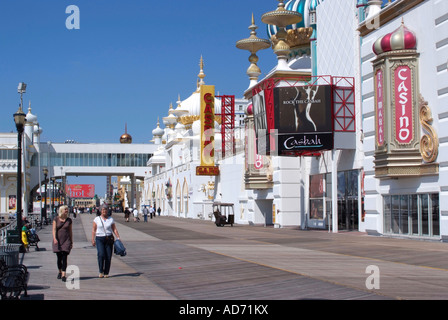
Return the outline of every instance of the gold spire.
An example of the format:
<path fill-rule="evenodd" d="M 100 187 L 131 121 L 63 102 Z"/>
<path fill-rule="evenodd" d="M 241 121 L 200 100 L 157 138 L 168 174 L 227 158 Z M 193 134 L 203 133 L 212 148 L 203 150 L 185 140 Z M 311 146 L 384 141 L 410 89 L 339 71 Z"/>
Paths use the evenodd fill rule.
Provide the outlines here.
<path fill-rule="evenodd" d="M 266 49 L 270 47 L 270 40 L 261 39 L 257 37 L 256 29 L 259 28 L 255 24 L 254 16 L 252 12 L 252 24 L 248 27 L 251 31 L 249 38 L 237 41 L 236 46 L 238 49 L 247 50 L 251 53 L 249 60 L 251 64 L 247 72 L 251 81 L 250 86 L 252 86 L 257 83 L 258 78 L 261 73 L 261 69 L 257 66 L 258 58 L 256 53 L 260 50 Z"/>
<path fill-rule="evenodd" d="M 205 75 L 203 71 L 204 67 L 204 63 L 202 55 L 201 54 L 200 62 L 199 67 L 200 65 L 200 72 L 198 76 L 199 80 L 199 86 L 204 85 L 205 83 L 203 79 L 204 79 L 206 75 Z"/>
<path fill-rule="evenodd" d="M 297 12 L 288 10 L 285 9 L 284 0 L 278 0 L 279 2 L 277 10 L 266 13 L 262 16 L 262 21 L 266 24 L 278 26 L 278 30 L 276 36 L 278 42 L 273 46 L 274 52 L 277 56 L 279 64 L 278 63 L 278 68 L 283 69 L 289 69 L 287 62 L 287 57 L 290 51 L 290 46 L 286 43 L 287 35 L 286 26 L 294 24 L 301 22 L 303 18 L 301 14 Z"/>

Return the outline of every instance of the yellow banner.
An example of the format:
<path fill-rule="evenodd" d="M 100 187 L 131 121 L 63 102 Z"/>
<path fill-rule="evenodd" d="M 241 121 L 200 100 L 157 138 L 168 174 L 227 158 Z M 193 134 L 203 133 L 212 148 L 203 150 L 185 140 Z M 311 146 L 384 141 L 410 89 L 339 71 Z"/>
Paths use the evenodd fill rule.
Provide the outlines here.
<path fill-rule="evenodd" d="M 209 85 L 202 85 L 201 88 L 201 152 L 201 166 L 214 166 L 214 120 L 215 98 L 215 86 Z"/>

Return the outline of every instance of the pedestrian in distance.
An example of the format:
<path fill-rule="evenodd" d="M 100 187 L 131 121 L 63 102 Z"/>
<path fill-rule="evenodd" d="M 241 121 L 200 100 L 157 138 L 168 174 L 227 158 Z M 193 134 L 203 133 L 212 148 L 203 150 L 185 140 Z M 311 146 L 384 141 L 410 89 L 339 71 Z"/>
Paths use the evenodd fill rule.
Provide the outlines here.
<path fill-rule="evenodd" d="M 70 253 L 73 246 L 72 219 L 68 217 L 69 211 L 68 206 L 61 206 L 58 211 L 58 215 L 53 221 L 53 240 L 52 247 L 53 251 L 57 256 L 57 261 L 58 273 L 57 278 L 62 280 L 64 283 L 66 280 L 66 273 L 68 257 Z"/>
<path fill-rule="evenodd" d="M 119 241 L 120 238 L 119 233 L 113 218 L 108 215 L 108 205 L 101 205 L 101 215 L 96 217 L 93 222 L 92 235 L 92 245 L 97 247 L 97 253 L 99 273 L 99 278 L 105 278 L 109 277 L 109 275 L 113 250 L 114 242 L 115 241 L 114 234 Z"/>
<path fill-rule="evenodd" d="M 161 209 L 159 206 L 157 210 L 158 216 L 160 216 L 161 210 Z"/>
<path fill-rule="evenodd" d="M 139 222 L 139 220 L 138 211 L 136 207 L 134 207 L 133 210 L 134 222 Z"/>
<path fill-rule="evenodd" d="M 146 206 L 144 206 L 142 211 L 143 211 L 144 222 L 148 222 L 148 215 L 150 212 Z"/>
<path fill-rule="evenodd" d="M 151 220 L 154 216 L 155 218 L 155 212 L 154 207 L 150 206 L 150 207 L 149 211 L 150 215 Z"/>
<path fill-rule="evenodd" d="M 126 222 L 129 222 L 129 217 L 131 213 L 129 209 L 129 208 L 126 207 L 124 211 L 125 219 Z"/>

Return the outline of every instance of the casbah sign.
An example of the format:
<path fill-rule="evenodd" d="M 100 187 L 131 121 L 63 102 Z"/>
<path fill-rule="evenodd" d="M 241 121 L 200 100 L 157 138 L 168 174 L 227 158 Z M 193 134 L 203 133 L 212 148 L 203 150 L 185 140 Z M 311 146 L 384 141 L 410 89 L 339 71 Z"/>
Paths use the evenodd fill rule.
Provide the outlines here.
<path fill-rule="evenodd" d="M 219 167 L 215 166 L 200 166 L 196 167 L 196 175 L 199 176 L 217 176 L 220 174 Z"/>
<path fill-rule="evenodd" d="M 287 151 L 308 150 L 328 150 L 333 148 L 333 133 L 319 133 L 317 134 L 305 134 L 283 135 L 279 135 L 278 138 L 279 145 L 281 146 L 281 150 Z"/>

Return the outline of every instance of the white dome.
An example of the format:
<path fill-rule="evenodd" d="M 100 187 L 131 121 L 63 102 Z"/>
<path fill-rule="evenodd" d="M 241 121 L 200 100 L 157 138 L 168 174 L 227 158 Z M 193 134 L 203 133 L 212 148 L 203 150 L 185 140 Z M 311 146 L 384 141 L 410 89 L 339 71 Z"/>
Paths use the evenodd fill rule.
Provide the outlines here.
<path fill-rule="evenodd" d="M 195 116 L 200 115 L 201 105 L 200 97 L 200 93 L 198 92 L 194 92 L 190 97 L 185 100 L 181 102 L 180 107 L 177 109 L 181 110 L 188 111 L 188 115 L 193 116 Z M 215 114 L 220 114 L 221 112 L 221 100 L 215 97 Z"/>
<path fill-rule="evenodd" d="M 42 129 L 39 125 L 35 124 L 33 128 L 34 133 L 38 135 L 42 134 L 43 130 Z"/>
<path fill-rule="evenodd" d="M 192 127 L 193 135 L 196 136 L 200 135 L 201 133 L 201 122 L 200 120 L 196 120 L 195 122 L 194 120 Z"/>
<path fill-rule="evenodd" d="M 185 130 L 186 127 L 180 122 L 178 122 L 175 127 L 175 130 L 180 131 Z"/>
<path fill-rule="evenodd" d="M 194 121 L 192 126 L 193 136 L 200 135 L 201 133 L 201 121 L 199 120 L 195 120 L 197 121 Z M 218 122 L 215 121 L 215 134 L 220 133 L 220 128 L 221 128 Z"/>
<path fill-rule="evenodd" d="M 26 116 L 26 124 L 29 125 L 33 125 L 33 127 L 36 123 L 37 125 L 37 116 L 33 115 L 31 112 L 31 107 L 29 107 L 28 112 L 28 114 Z"/>
<path fill-rule="evenodd" d="M 155 136 L 159 137 L 163 136 L 164 132 L 164 130 L 163 129 L 159 127 L 159 126 L 158 124 L 157 128 L 152 131 L 153 136 Z"/>

